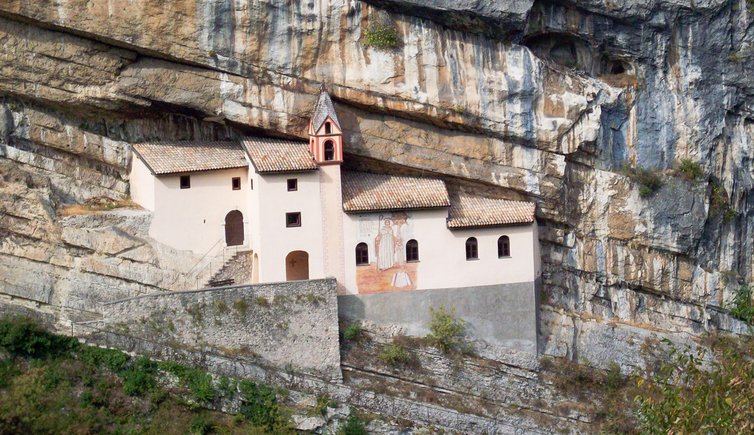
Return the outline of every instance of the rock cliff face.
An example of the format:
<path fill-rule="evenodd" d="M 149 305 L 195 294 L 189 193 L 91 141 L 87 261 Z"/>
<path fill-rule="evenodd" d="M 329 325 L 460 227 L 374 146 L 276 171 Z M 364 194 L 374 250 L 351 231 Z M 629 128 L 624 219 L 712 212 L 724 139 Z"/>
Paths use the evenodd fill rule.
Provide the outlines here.
<path fill-rule="evenodd" d="M 346 135 L 346 150 L 355 164 L 378 160 L 409 170 L 436 171 L 456 181 L 492 193 L 537 201 L 544 269 L 540 351 L 605 365 L 614 359 L 626 366 L 641 365 L 638 349 L 652 335 L 681 339 L 708 330 L 744 331 L 723 309 L 739 282 L 752 280 L 754 241 L 754 77 L 752 9 L 747 0 L 657 0 L 510 1 L 506 2 L 399 0 L 247 1 L 232 0 L 34 1 L 11 0 L 0 3 L 0 162 L 4 171 L 0 193 L 0 269 L 28 272 L 1 274 L 0 291 L 47 304 L 64 313 L 78 305 L 69 288 L 103 300 L 114 300 L 116 293 L 171 287 L 149 279 L 154 275 L 129 276 L 115 264 L 107 270 L 82 266 L 92 256 L 108 264 L 125 255 L 116 224 L 65 221 L 57 215 L 56 206 L 102 196 L 116 198 L 127 196 L 130 143 L 150 139 L 225 139 L 253 133 L 301 137 L 320 82 L 330 86 Z M 364 45 L 364 31 L 371 21 L 388 13 L 402 42 L 394 49 L 380 50 Z M 627 168 L 644 168 L 664 180 L 658 191 L 647 194 Z M 691 180 L 676 169 L 683 158 L 698 164 L 703 174 Z M 111 241 L 88 247 L 89 230 L 110 234 Z M 107 291 L 78 277 L 83 273 L 91 280 L 106 280 Z"/>

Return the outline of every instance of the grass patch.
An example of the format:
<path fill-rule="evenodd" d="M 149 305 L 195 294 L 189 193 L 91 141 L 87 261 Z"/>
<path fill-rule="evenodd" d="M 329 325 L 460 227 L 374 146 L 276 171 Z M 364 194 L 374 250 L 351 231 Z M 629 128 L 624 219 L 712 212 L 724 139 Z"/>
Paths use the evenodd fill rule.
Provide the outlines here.
<path fill-rule="evenodd" d="M 95 197 L 97 198 L 92 198 L 81 204 L 77 204 L 63 205 L 58 211 L 59 216 L 72 216 L 92 214 L 100 212 L 123 208 L 134 209 L 141 209 L 141 207 L 129 198 L 121 199 L 118 200 L 105 197 Z"/>
<path fill-rule="evenodd" d="M 244 316 L 247 314 L 249 306 L 247 302 L 243 299 L 238 299 L 233 302 L 233 308 L 238 315 L 240 316 Z"/>
<path fill-rule="evenodd" d="M 623 175 L 627 176 L 634 183 L 638 184 L 640 197 L 644 198 L 648 198 L 652 196 L 665 184 L 659 171 L 639 168 L 631 168 L 627 167 L 622 170 Z"/>
<path fill-rule="evenodd" d="M 342 333 L 343 337 L 346 341 L 355 342 L 361 342 L 365 337 L 364 331 L 361 326 L 360 322 L 353 322 L 344 328 Z"/>
<path fill-rule="evenodd" d="M 390 343 L 383 346 L 378 356 L 381 361 L 391 366 L 399 366 L 408 363 L 410 359 L 410 354 L 401 344 L 395 343 Z"/>
<path fill-rule="evenodd" d="M 327 394 L 322 394 L 317 396 L 317 401 L 315 407 L 311 410 L 310 415 L 315 416 L 319 415 L 320 416 L 325 417 L 327 413 L 327 408 L 333 408 L 337 406 L 337 402 L 333 401 Z"/>
<path fill-rule="evenodd" d="M 229 393 L 221 391 L 222 379 L 214 388 L 211 376 L 204 371 L 172 363 L 155 362 L 145 357 L 132 357 L 122 352 L 79 344 L 77 340 L 49 333 L 29 318 L 1 318 L 0 323 L 0 432 L 5 433 L 262 433 L 290 434 L 285 408 L 277 402 L 274 389 L 267 386 L 245 383 L 243 402 L 247 413 L 235 416 L 198 408 L 194 403 L 210 401 L 222 392 L 224 398 Z M 167 389 L 159 381 L 167 372 L 177 377 L 181 385 Z M 224 389 L 235 390 L 237 383 L 226 378 Z"/>

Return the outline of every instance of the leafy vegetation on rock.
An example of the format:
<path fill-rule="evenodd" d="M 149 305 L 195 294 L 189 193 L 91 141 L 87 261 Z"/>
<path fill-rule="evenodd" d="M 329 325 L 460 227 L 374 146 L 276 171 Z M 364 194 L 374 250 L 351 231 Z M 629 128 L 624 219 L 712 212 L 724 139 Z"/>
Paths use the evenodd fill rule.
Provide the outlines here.
<path fill-rule="evenodd" d="M 456 318 L 452 310 L 448 310 L 444 306 L 437 309 L 430 307 L 430 333 L 426 338 L 430 344 L 446 354 L 455 353 L 469 354 L 474 352 L 470 344 L 465 340 L 466 330 L 465 320 Z"/>
<path fill-rule="evenodd" d="M 389 365 L 396 366 L 407 363 L 410 359 L 410 354 L 401 344 L 395 343 L 388 343 L 383 346 L 378 356 L 380 360 Z"/>
<path fill-rule="evenodd" d="M 370 23 L 363 33 L 364 45 L 372 47 L 376 49 L 387 50 L 396 47 L 400 44 L 397 28 L 390 18 L 386 13 L 379 13 L 370 19 Z"/>
<path fill-rule="evenodd" d="M 343 425 L 338 429 L 338 435 L 368 435 L 364 421 L 356 414 L 352 410 L 351 414 Z"/>
<path fill-rule="evenodd" d="M 639 193 L 642 198 L 648 198 L 655 194 L 664 184 L 661 174 L 657 171 L 640 168 L 631 168 L 627 167 L 622 170 L 622 173 L 629 178 L 635 183 L 639 184 Z"/>
<path fill-rule="evenodd" d="M 754 342 L 751 338 L 735 339 L 725 337 L 713 344 L 717 357 L 715 362 L 706 370 L 703 365 L 704 355 L 703 351 L 693 352 L 689 349 L 679 350 L 668 341 L 670 361 L 662 364 L 650 382 L 639 379 L 640 393 L 636 399 L 638 406 L 637 414 L 641 431 L 648 434 L 689 433 L 754 433 L 754 396 L 751 391 L 754 384 Z"/>
<path fill-rule="evenodd" d="M 700 179 L 703 177 L 704 173 L 700 164 L 699 163 L 687 158 L 684 158 L 679 161 L 677 165 L 677 170 L 682 176 L 690 181 L 695 181 Z"/>
<path fill-rule="evenodd" d="M 722 215 L 724 223 L 730 223 L 735 217 L 737 213 L 730 203 L 730 201 L 724 187 L 718 182 L 714 182 L 711 184 L 710 199 L 710 209 L 709 214 L 711 218 L 715 218 Z"/>
<path fill-rule="evenodd" d="M 605 371 L 564 359 L 554 360 L 546 357 L 541 360 L 542 375 L 563 393 L 577 398 L 598 425 L 600 433 L 649 434 L 707 433 L 751 433 L 754 429 L 754 396 L 750 393 L 754 381 L 754 338 L 710 336 L 706 340 L 714 358 L 706 358 L 704 350 L 678 349 L 668 340 L 660 341 L 662 359 L 647 361 L 648 370 L 624 376 L 615 362 Z M 705 366 L 704 360 L 712 362 Z"/>
<path fill-rule="evenodd" d="M 359 322 L 351 323 L 343 329 L 343 338 L 348 341 L 354 342 L 358 342 L 362 340 L 364 336 L 363 330 Z"/>
<path fill-rule="evenodd" d="M 728 307 L 731 315 L 736 318 L 752 325 L 754 325 L 754 300 L 752 299 L 754 296 L 752 286 L 748 284 L 744 284 L 739 287 L 733 299 Z"/>
<path fill-rule="evenodd" d="M 132 357 L 120 351 L 82 345 L 76 339 L 49 333 L 33 320 L 26 318 L 2 318 L 0 322 L 0 433 L 252 433 L 294 433 L 289 427 L 285 408 L 277 402 L 278 390 L 246 381 L 240 383 L 242 409 L 236 417 L 195 406 L 210 402 L 236 388 L 227 378 L 216 387 L 210 375 L 202 370 L 186 367 L 179 364 L 153 361 L 145 357 Z M 164 380 L 174 375 L 180 383 L 176 386 Z"/>

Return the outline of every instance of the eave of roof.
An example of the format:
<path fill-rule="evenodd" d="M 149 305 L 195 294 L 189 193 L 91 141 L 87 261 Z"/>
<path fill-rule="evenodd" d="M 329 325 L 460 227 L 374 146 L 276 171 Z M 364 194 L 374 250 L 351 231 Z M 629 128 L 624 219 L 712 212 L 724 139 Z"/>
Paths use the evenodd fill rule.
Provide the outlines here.
<path fill-rule="evenodd" d="M 345 212 L 350 213 L 445 208 L 450 205 L 447 190 L 443 180 L 424 178 L 376 174 L 360 172 L 343 171 L 342 179 L 343 208 Z"/>
<path fill-rule="evenodd" d="M 152 174 L 157 176 L 181 173 L 240 168 L 249 166 L 245 154 L 239 143 L 231 141 L 208 141 L 204 142 L 184 141 L 162 142 L 151 142 L 135 144 L 132 146 L 135 155 L 145 164 Z"/>

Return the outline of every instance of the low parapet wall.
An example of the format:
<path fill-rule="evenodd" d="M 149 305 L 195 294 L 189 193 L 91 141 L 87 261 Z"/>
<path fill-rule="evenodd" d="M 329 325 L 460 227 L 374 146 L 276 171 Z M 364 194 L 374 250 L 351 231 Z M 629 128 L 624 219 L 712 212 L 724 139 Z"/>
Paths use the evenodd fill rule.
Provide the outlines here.
<path fill-rule="evenodd" d="M 341 379 L 337 311 L 336 284 L 334 279 L 314 280 L 239 286 L 141 296 L 104 305 L 104 318 L 98 328 L 134 338 L 145 338 L 172 348 L 194 351 L 208 351 L 230 357 L 255 358 L 279 367 L 287 367 L 329 379 Z"/>
<path fill-rule="evenodd" d="M 524 282 L 518 283 L 468 287 L 338 296 L 339 316 L 346 321 L 362 320 L 388 327 L 400 327 L 406 335 L 423 336 L 429 334 L 430 308 L 444 307 L 453 311 L 455 316 L 465 320 L 468 333 L 472 339 L 482 341 L 491 346 L 511 348 L 537 355 L 537 300 L 538 282 Z"/>

